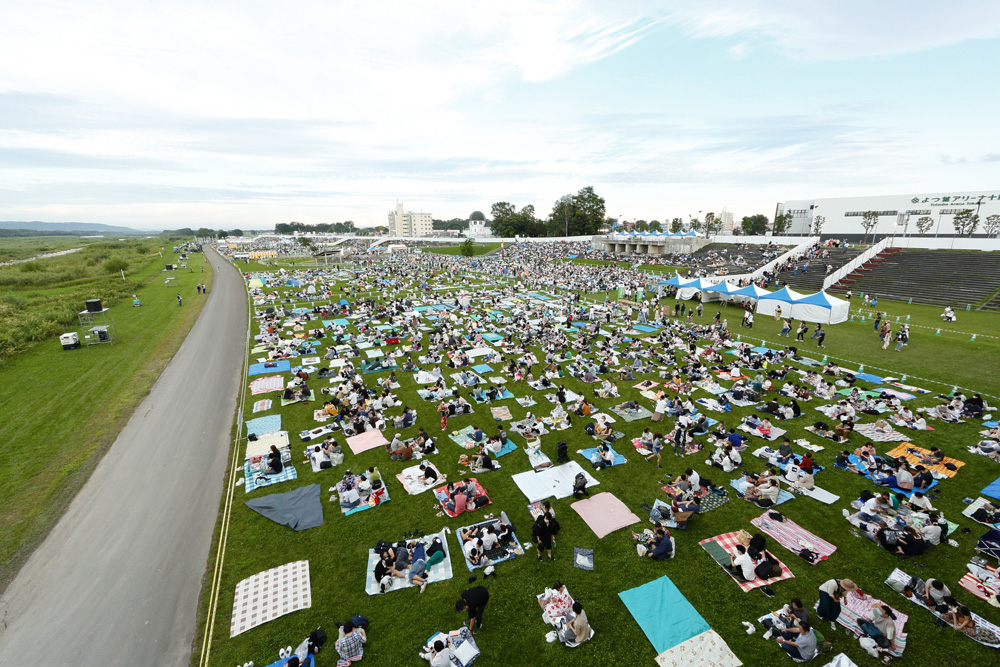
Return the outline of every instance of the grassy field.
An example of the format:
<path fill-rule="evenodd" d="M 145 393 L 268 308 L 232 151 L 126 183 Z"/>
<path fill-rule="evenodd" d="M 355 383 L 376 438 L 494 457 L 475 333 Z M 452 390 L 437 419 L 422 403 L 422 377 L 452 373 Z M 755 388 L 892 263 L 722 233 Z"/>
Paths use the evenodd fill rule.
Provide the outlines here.
<path fill-rule="evenodd" d="M 424 251 L 431 252 L 438 254 L 453 255 L 461 255 L 461 244 L 450 244 L 452 245 L 423 248 Z M 473 256 L 483 255 L 493 251 L 499 249 L 501 245 L 500 243 L 473 243 Z"/>
<path fill-rule="evenodd" d="M 124 282 L 119 275 L 91 271 L 105 259 L 88 266 L 103 251 L 100 243 L 74 255 L 37 261 L 45 266 L 41 271 L 19 274 L 16 267 L 0 270 L 0 280 L 9 272 L 30 277 L 65 275 L 79 276 L 64 282 L 14 288 L 4 282 L 0 303 L 4 305 L 0 327 L 7 331 L 25 317 L 25 309 L 47 308 L 70 314 L 70 323 L 55 322 L 56 331 L 8 357 L 0 368 L 0 403 L 9 417 L 0 422 L 0 455 L 7 465 L 0 496 L 0 588 L 2 590 L 61 515 L 174 354 L 197 317 L 205 297 L 196 294 L 195 283 L 212 284 L 211 268 L 202 273 L 203 255 L 193 254 L 188 264 L 192 271 L 177 271 L 177 278 L 169 287 L 163 286 L 162 265 L 176 258 L 167 246 L 161 259 L 157 248 L 141 243 L 142 252 L 127 251 L 130 258 L 126 299 L 114 299 L 122 290 L 111 284 Z M 84 308 L 85 298 L 103 297 L 105 306 L 111 306 L 118 335 L 113 343 L 63 352 L 56 334 L 79 329 L 75 314 Z M 144 306 L 132 308 L 131 293 L 137 292 Z M 176 293 L 184 296 L 184 307 L 177 307 Z"/>
<path fill-rule="evenodd" d="M 829 561 L 811 566 L 775 544 L 775 553 L 794 573 L 796 578 L 773 585 L 778 597 L 772 600 L 755 591 L 744 594 L 698 545 L 699 540 L 745 527 L 763 511 L 736 498 L 716 510 L 696 517 L 685 530 L 674 531 L 678 557 L 663 564 L 637 558 L 626 528 L 599 540 L 570 507 L 571 499 L 552 502 L 563 529 L 555 550 L 556 562 L 537 562 L 532 554 L 498 566 L 499 577 L 485 583 L 491 593 L 484 629 L 476 638 L 484 653 L 477 665 L 566 665 L 653 664 L 654 650 L 618 597 L 619 592 L 667 574 L 746 665 L 792 664 L 775 645 L 746 635 L 740 621 L 754 619 L 797 596 L 811 606 L 821 583 L 833 577 L 854 579 L 862 588 L 910 616 L 908 649 L 898 664 L 923 665 L 944 654 L 957 664 L 991 664 L 996 654 L 951 630 L 933 625 L 931 615 L 884 586 L 882 581 L 897 566 L 919 576 L 942 578 L 962 602 L 984 617 L 996 620 L 996 610 L 956 586 L 975 541 L 986 529 L 962 517 L 963 497 L 972 496 L 1000 474 L 997 464 L 964 451 L 976 438 L 978 424 L 935 425 L 937 431 L 913 433 L 914 444 L 937 447 L 967 463 L 956 479 L 943 481 L 936 504 L 952 520 L 971 529 L 971 534 L 954 534 L 960 548 L 943 545 L 918 558 L 900 561 L 863 538 L 854 537 L 839 511 L 862 490 L 875 488 L 866 479 L 832 468 L 835 446 L 801 430 L 821 417 L 814 398 L 800 419 L 781 424 L 793 439 L 806 436 L 827 448 L 814 458 L 828 469 L 817 475 L 817 484 L 843 496 L 833 507 L 800 496 L 780 508 L 788 517 L 839 547 Z M 363 591 L 368 549 L 379 539 L 398 541 L 404 532 L 417 529 L 430 533 L 447 526 L 454 530 L 482 519 L 481 512 L 459 519 L 436 517 L 431 495 L 407 496 L 393 476 L 413 463 L 390 462 L 382 449 L 347 456 L 345 466 L 315 474 L 301 461 L 302 444 L 293 436 L 293 459 L 299 480 L 249 494 L 253 498 L 317 482 L 324 490 L 339 480 L 346 466 L 355 471 L 375 465 L 391 483 L 389 504 L 349 517 L 325 502 L 325 525 L 296 534 L 243 507 L 244 491 L 237 487 L 209 664 L 267 663 L 277 658 L 277 647 L 296 644 L 316 625 L 333 631 L 333 622 L 361 613 L 372 619 L 365 665 L 419 665 L 416 651 L 433 632 L 458 628 L 464 617 L 454 611 L 454 599 L 468 586 L 456 536 L 448 537 L 455 578 L 429 586 L 423 595 L 412 589 L 369 598 Z M 982 369 L 994 367 L 999 346 L 996 315 L 963 312 L 949 330 L 936 336 L 938 308 L 880 302 L 893 320 L 910 316 L 911 342 L 901 353 L 881 350 L 868 319 L 830 327 L 825 351 L 806 341 L 799 348 L 808 355 L 852 360 L 877 374 L 882 367 L 934 392 L 909 402 L 916 405 L 933 405 L 933 395 L 955 384 L 993 396 L 1000 396 L 1000 381 Z M 230 602 L 236 582 L 260 571 L 297 559 L 311 560 L 313 608 L 279 618 L 235 638 L 229 638 Z M 723 486 L 731 476 L 706 466 L 702 454 L 680 460 L 665 452 L 663 470 L 642 460 L 625 440 L 616 447 L 629 464 L 594 473 L 602 484 L 591 492 L 612 492 L 643 518 L 642 504 L 665 496 L 658 487 L 689 466 Z M 573 651 L 544 641 L 546 631 L 534 596 L 558 578 L 583 602 L 597 634 L 593 641 Z M 479 476 L 493 500 L 489 512 L 507 511 L 522 542 L 530 539 L 530 518 L 524 497 L 509 476 L 528 469 L 527 456 L 517 450 L 501 459 L 502 470 Z M 405 404 L 418 409 L 417 424 L 433 435 L 442 434 L 432 404 L 420 400 L 410 377 L 399 371 L 402 387 L 395 391 Z M 777 348 L 790 341 L 778 337 L 779 323 L 760 316 L 753 330 L 739 329 L 740 309 L 733 307 L 721 311 L 744 341 L 756 337 Z M 558 440 L 568 441 L 572 459 L 585 462 L 574 450 L 594 445 L 577 418 L 572 429 L 543 436 L 543 449 L 553 461 Z M 282 428 L 293 434 L 312 427 L 315 402 L 281 408 Z M 464 451 L 444 435 L 432 460 L 451 480 L 461 476 L 456 460 Z M 475 405 L 476 414 L 450 419 L 448 432 L 478 423 L 489 434 L 496 430 L 488 405 Z M 860 664 L 873 663 L 852 639 L 821 625 L 835 652 L 844 651 Z M 592 573 L 570 567 L 573 546 L 594 548 L 596 568 Z M 545 415 L 552 407 L 536 392 L 537 407 L 523 408 L 512 400 L 501 401 L 518 420 L 529 410 Z M 640 399 L 638 391 L 621 382 L 621 400 L 592 399 L 603 410 L 626 398 Z M 615 426 L 631 439 L 651 423 L 619 421 Z M 744 456 L 745 469 L 758 472 L 766 466 L 749 453 L 762 443 L 755 439 Z M 593 387 L 566 376 L 565 387 L 590 397 Z M 731 426 L 752 410 L 737 408 L 723 420 Z M 720 307 L 707 303 L 701 322 L 710 321 Z M 515 396 L 531 393 L 527 385 L 508 385 Z M 245 412 L 258 397 L 245 397 Z M 322 664 L 334 662 L 331 647 Z M 363 376 L 368 385 L 382 374 Z M 895 443 L 877 445 L 882 453 Z M 856 434 L 851 447 L 864 443 Z M 512 436 L 520 449 L 524 439 Z"/>
<path fill-rule="evenodd" d="M 27 259 L 39 255 L 76 248 L 96 243 L 102 242 L 102 239 L 84 238 L 73 236 L 55 236 L 0 237 L 0 264 L 11 261 Z"/>

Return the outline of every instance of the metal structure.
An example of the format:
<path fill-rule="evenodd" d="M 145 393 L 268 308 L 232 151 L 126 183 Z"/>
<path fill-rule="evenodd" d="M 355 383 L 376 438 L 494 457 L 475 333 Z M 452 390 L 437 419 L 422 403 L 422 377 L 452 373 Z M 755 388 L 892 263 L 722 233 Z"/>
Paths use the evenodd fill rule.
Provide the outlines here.
<path fill-rule="evenodd" d="M 116 334 L 116 327 L 110 308 L 103 308 L 99 311 L 84 310 L 79 313 L 79 320 L 85 344 L 89 346 L 97 344 L 113 344 Z"/>

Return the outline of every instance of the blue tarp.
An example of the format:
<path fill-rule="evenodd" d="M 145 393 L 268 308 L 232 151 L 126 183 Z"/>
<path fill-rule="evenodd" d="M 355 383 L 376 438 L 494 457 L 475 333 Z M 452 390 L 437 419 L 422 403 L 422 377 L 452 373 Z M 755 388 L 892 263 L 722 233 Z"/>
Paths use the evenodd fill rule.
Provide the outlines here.
<path fill-rule="evenodd" d="M 652 644 L 656 653 L 659 654 L 709 630 L 710 626 L 677 588 L 666 575 L 644 585 L 618 593 L 620 598 Z"/>
<path fill-rule="evenodd" d="M 248 367 L 248 376 L 263 375 L 261 374 L 288 372 L 291 368 L 289 360 L 279 360 L 271 362 L 253 364 Z"/>
<path fill-rule="evenodd" d="M 1000 477 L 982 490 L 983 494 L 995 499 L 1000 499 Z"/>

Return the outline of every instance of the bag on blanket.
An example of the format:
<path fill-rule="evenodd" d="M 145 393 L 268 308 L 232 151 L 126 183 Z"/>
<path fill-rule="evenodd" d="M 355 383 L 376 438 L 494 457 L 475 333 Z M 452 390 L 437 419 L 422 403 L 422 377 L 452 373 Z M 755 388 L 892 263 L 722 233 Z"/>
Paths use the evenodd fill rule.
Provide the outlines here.
<path fill-rule="evenodd" d="M 768 517 L 774 521 L 783 522 L 785 519 L 784 515 L 779 512 L 775 511 L 768 512 Z"/>
<path fill-rule="evenodd" d="M 802 559 L 811 564 L 815 563 L 819 556 L 817 553 L 807 548 L 802 548 L 798 554 Z"/>

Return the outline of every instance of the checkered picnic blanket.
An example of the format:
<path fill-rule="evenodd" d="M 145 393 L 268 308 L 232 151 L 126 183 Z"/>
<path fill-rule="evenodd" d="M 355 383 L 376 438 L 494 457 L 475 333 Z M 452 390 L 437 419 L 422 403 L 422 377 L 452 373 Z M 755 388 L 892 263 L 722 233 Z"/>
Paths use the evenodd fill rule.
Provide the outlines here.
<path fill-rule="evenodd" d="M 256 489 L 286 481 L 297 479 L 297 473 L 294 467 L 290 464 L 285 464 L 280 474 L 267 476 L 260 472 L 261 464 L 247 461 L 244 466 L 245 481 L 244 483 L 245 493 L 249 493 Z"/>
<path fill-rule="evenodd" d="M 760 516 L 752 519 L 751 523 L 791 552 L 798 554 L 804 547 L 819 554 L 819 558 L 812 563 L 815 564 L 830 557 L 838 547 L 811 533 L 786 517 L 784 521 L 775 521 L 768 516 L 770 510 L 765 512 Z"/>
<path fill-rule="evenodd" d="M 640 405 L 636 410 L 618 410 L 613 408 L 610 410 L 616 414 L 627 422 L 635 421 L 652 417 L 652 412 Z"/>
<path fill-rule="evenodd" d="M 252 395 L 284 390 L 284 380 L 282 376 L 267 376 L 269 377 L 259 378 L 251 382 L 249 386 Z"/>
<path fill-rule="evenodd" d="M 233 637 L 269 621 L 294 611 L 311 607 L 311 593 L 309 561 L 305 560 L 288 563 L 254 575 L 238 583 L 235 592 L 231 621 L 230 636 Z"/>
<path fill-rule="evenodd" d="M 727 569 L 730 563 L 729 556 L 740 543 L 737 539 L 738 532 L 731 532 L 698 542 L 719 565 L 723 567 L 744 592 L 748 591 L 784 580 L 794 578 L 794 574 L 781 562 L 777 561 L 781 573 L 764 580 L 757 578 L 752 581 L 740 581 Z"/>
<path fill-rule="evenodd" d="M 919 463 L 921 459 L 930 455 L 930 451 L 907 442 L 898 446 L 887 452 L 887 456 L 896 457 L 904 457 L 911 465 L 915 465 Z M 942 464 L 932 466 L 924 464 L 927 469 L 933 473 L 939 473 L 944 476 L 949 478 L 953 477 L 957 474 L 958 470 L 951 470 L 944 466 L 945 463 L 950 463 L 960 470 L 966 463 L 946 456 Z"/>

